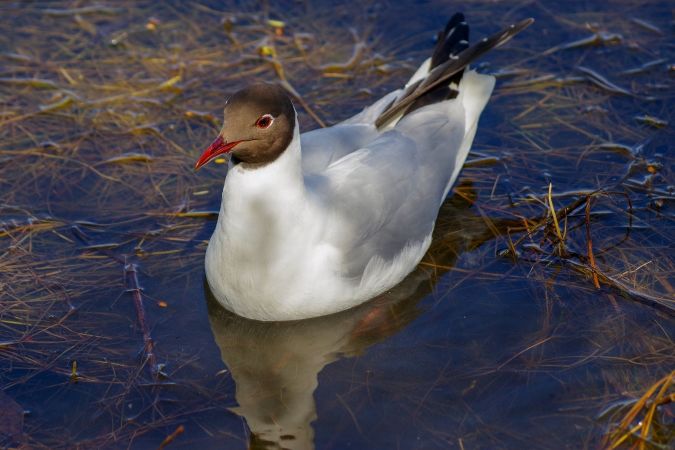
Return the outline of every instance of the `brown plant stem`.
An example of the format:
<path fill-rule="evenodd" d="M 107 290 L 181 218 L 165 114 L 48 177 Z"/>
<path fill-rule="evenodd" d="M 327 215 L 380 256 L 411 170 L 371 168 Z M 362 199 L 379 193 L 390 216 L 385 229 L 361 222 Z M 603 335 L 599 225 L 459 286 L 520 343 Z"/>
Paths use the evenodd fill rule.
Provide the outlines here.
<path fill-rule="evenodd" d="M 139 325 L 143 334 L 144 350 L 146 360 L 150 366 L 150 370 L 153 377 L 157 379 L 158 373 L 158 368 L 154 351 L 154 343 L 147 322 L 142 297 L 142 289 L 139 284 L 137 274 L 137 268 L 135 263 L 125 263 L 124 267 L 125 273 L 125 280 L 127 288 L 127 292 L 131 293 L 136 311 Z"/>
<path fill-rule="evenodd" d="M 592 275 L 594 284 L 596 288 L 600 288 L 597 272 L 597 268 L 593 252 L 593 248 L 591 235 L 590 228 L 590 214 L 591 198 L 590 194 L 586 199 L 585 216 L 586 233 L 587 247 L 587 251 L 590 264 L 592 271 Z"/>

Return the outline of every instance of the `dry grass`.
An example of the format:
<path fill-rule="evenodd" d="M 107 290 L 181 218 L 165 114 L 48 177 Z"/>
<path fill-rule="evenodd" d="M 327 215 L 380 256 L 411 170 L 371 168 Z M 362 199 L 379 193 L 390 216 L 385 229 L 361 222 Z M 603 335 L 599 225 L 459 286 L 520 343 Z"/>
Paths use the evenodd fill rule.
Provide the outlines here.
<path fill-rule="evenodd" d="M 673 438 L 673 429 L 667 425 L 670 419 L 663 409 L 675 401 L 674 382 L 675 370 L 650 386 L 644 394 L 636 400 L 622 404 L 608 409 L 603 415 L 611 415 L 612 419 L 621 418 L 616 427 L 607 437 L 605 443 L 608 448 L 617 448 L 623 445 L 642 450 L 646 448 L 656 448 L 669 445 Z M 619 415 L 628 408 L 624 416 Z"/>

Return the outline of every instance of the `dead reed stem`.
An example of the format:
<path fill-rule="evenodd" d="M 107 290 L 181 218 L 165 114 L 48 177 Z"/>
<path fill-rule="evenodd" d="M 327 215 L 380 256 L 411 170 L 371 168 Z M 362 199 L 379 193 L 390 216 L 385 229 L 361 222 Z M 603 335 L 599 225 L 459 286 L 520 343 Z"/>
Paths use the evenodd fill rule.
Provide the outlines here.
<path fill-rule="evenodd" d="M 600 287 L 597 274 L 597 268 L 593 252 L 593 247 L 591 235 L 590 224 L 591 198 L 589 195 L 586 199 L 585 217 L 587 245 L 587 252 L 590 264 L 592 271 L 593 281 L 596 288 L 599 289 Z"/>
<path fill-rule="evenodd" d="M 143 293 L 138 281 L 137 270 L 136 263 L 125 263 L 124 268 L 127 290 L 132 296 L 137 316 L 137 320 L 143 334 L 145 362 L 147 363 L 152 376 L 157 380 L 159 373 L 159 368 L 156 360 L 154 344 L 146 318 L 145 308 L 143 302 Z"/>

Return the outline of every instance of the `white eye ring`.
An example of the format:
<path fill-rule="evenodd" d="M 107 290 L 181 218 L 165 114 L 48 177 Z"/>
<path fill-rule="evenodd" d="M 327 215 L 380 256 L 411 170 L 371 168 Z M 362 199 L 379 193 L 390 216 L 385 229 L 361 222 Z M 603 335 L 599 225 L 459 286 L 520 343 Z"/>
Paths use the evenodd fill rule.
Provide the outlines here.
<path fill-rule="evenodd" d="M 266 129 L 270 127 L 273 123 L 274 121 L 274 117 L 270 114 L 265 114 L 260 117 L 257 120 L 255 124 L 258 128 L 262 129 Z"/>

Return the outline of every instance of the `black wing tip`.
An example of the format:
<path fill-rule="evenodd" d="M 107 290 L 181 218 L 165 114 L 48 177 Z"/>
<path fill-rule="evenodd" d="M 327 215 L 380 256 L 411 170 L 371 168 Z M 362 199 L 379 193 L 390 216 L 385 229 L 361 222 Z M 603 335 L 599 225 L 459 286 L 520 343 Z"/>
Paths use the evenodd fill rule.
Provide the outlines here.
<path fill-rule="evenodd" d="M 531 18 L 524 19 L 516 23 L 512 24 L 508 27 L 496 35 L 491 36 L 496 39 L 496 41 L 492 48 L 496 48 L 500 47 L 511 40 L 515 36 L 527 28 L 535 22 L 535 19 L 530 17 Z M 485 38 L 483 40 L 485 41 L 491 38 Z"/>
<path fill-rule="evenodd" d="M 484 38 L 476 44 L 462 51 L 458 61 L 447 61 L 439 66 L 436 71 L 441 71 L 445 73 L 436 76 L 432 83 L 416 83 L 416 88 L 406 93 L 405 98 L 400 98 L 392 102 L 380 115 L 375 122 L 375 126 L 379 128 L 387 123 L 397 114 L 407 109 L 415 101 L 425 94 L 430 92 L 442 82 L 450 82 L 451 78 L 464 69 L 469 63 L 489 50 L 503 45 L 535 22 L 534 18 L 530 17 L 510 25 L 501 31 L 489 37 Z M 463 14 L 457 12 L 448 22 L 445 33 L 442 37 L 447 39 L 447 33 L 453 29 L 446 30 L 456 17 L 464 18 Z M 434 53 L 439 50 L 437 46 Z"/>
<path fill-rule="evenodd" d="M 431 56 L 430 70 L 444 63 L 449 59 L 454 57 L 460 53 L 468 47 L 469 35 L 470 30 L 463 13 L 457 12 L 448 20 L 443 30 L 438 32 L 437 42 Z"/>
<path fill-rule="evenodd" d="M 533 17 L 529 17 L 511 25 L 509 28 L 512 30 L 518 30 L 514 32 L 516 34 L 522 31 L 531 25 L 536 21 Z"/>
<path fill-rule="evenodd" d="M 461 12 L 456 12 L 447 22 L 442 35 L 447 36 L 448 34 L 452 28 L 461 23 L 466 21 L 464 14 Z"/>

